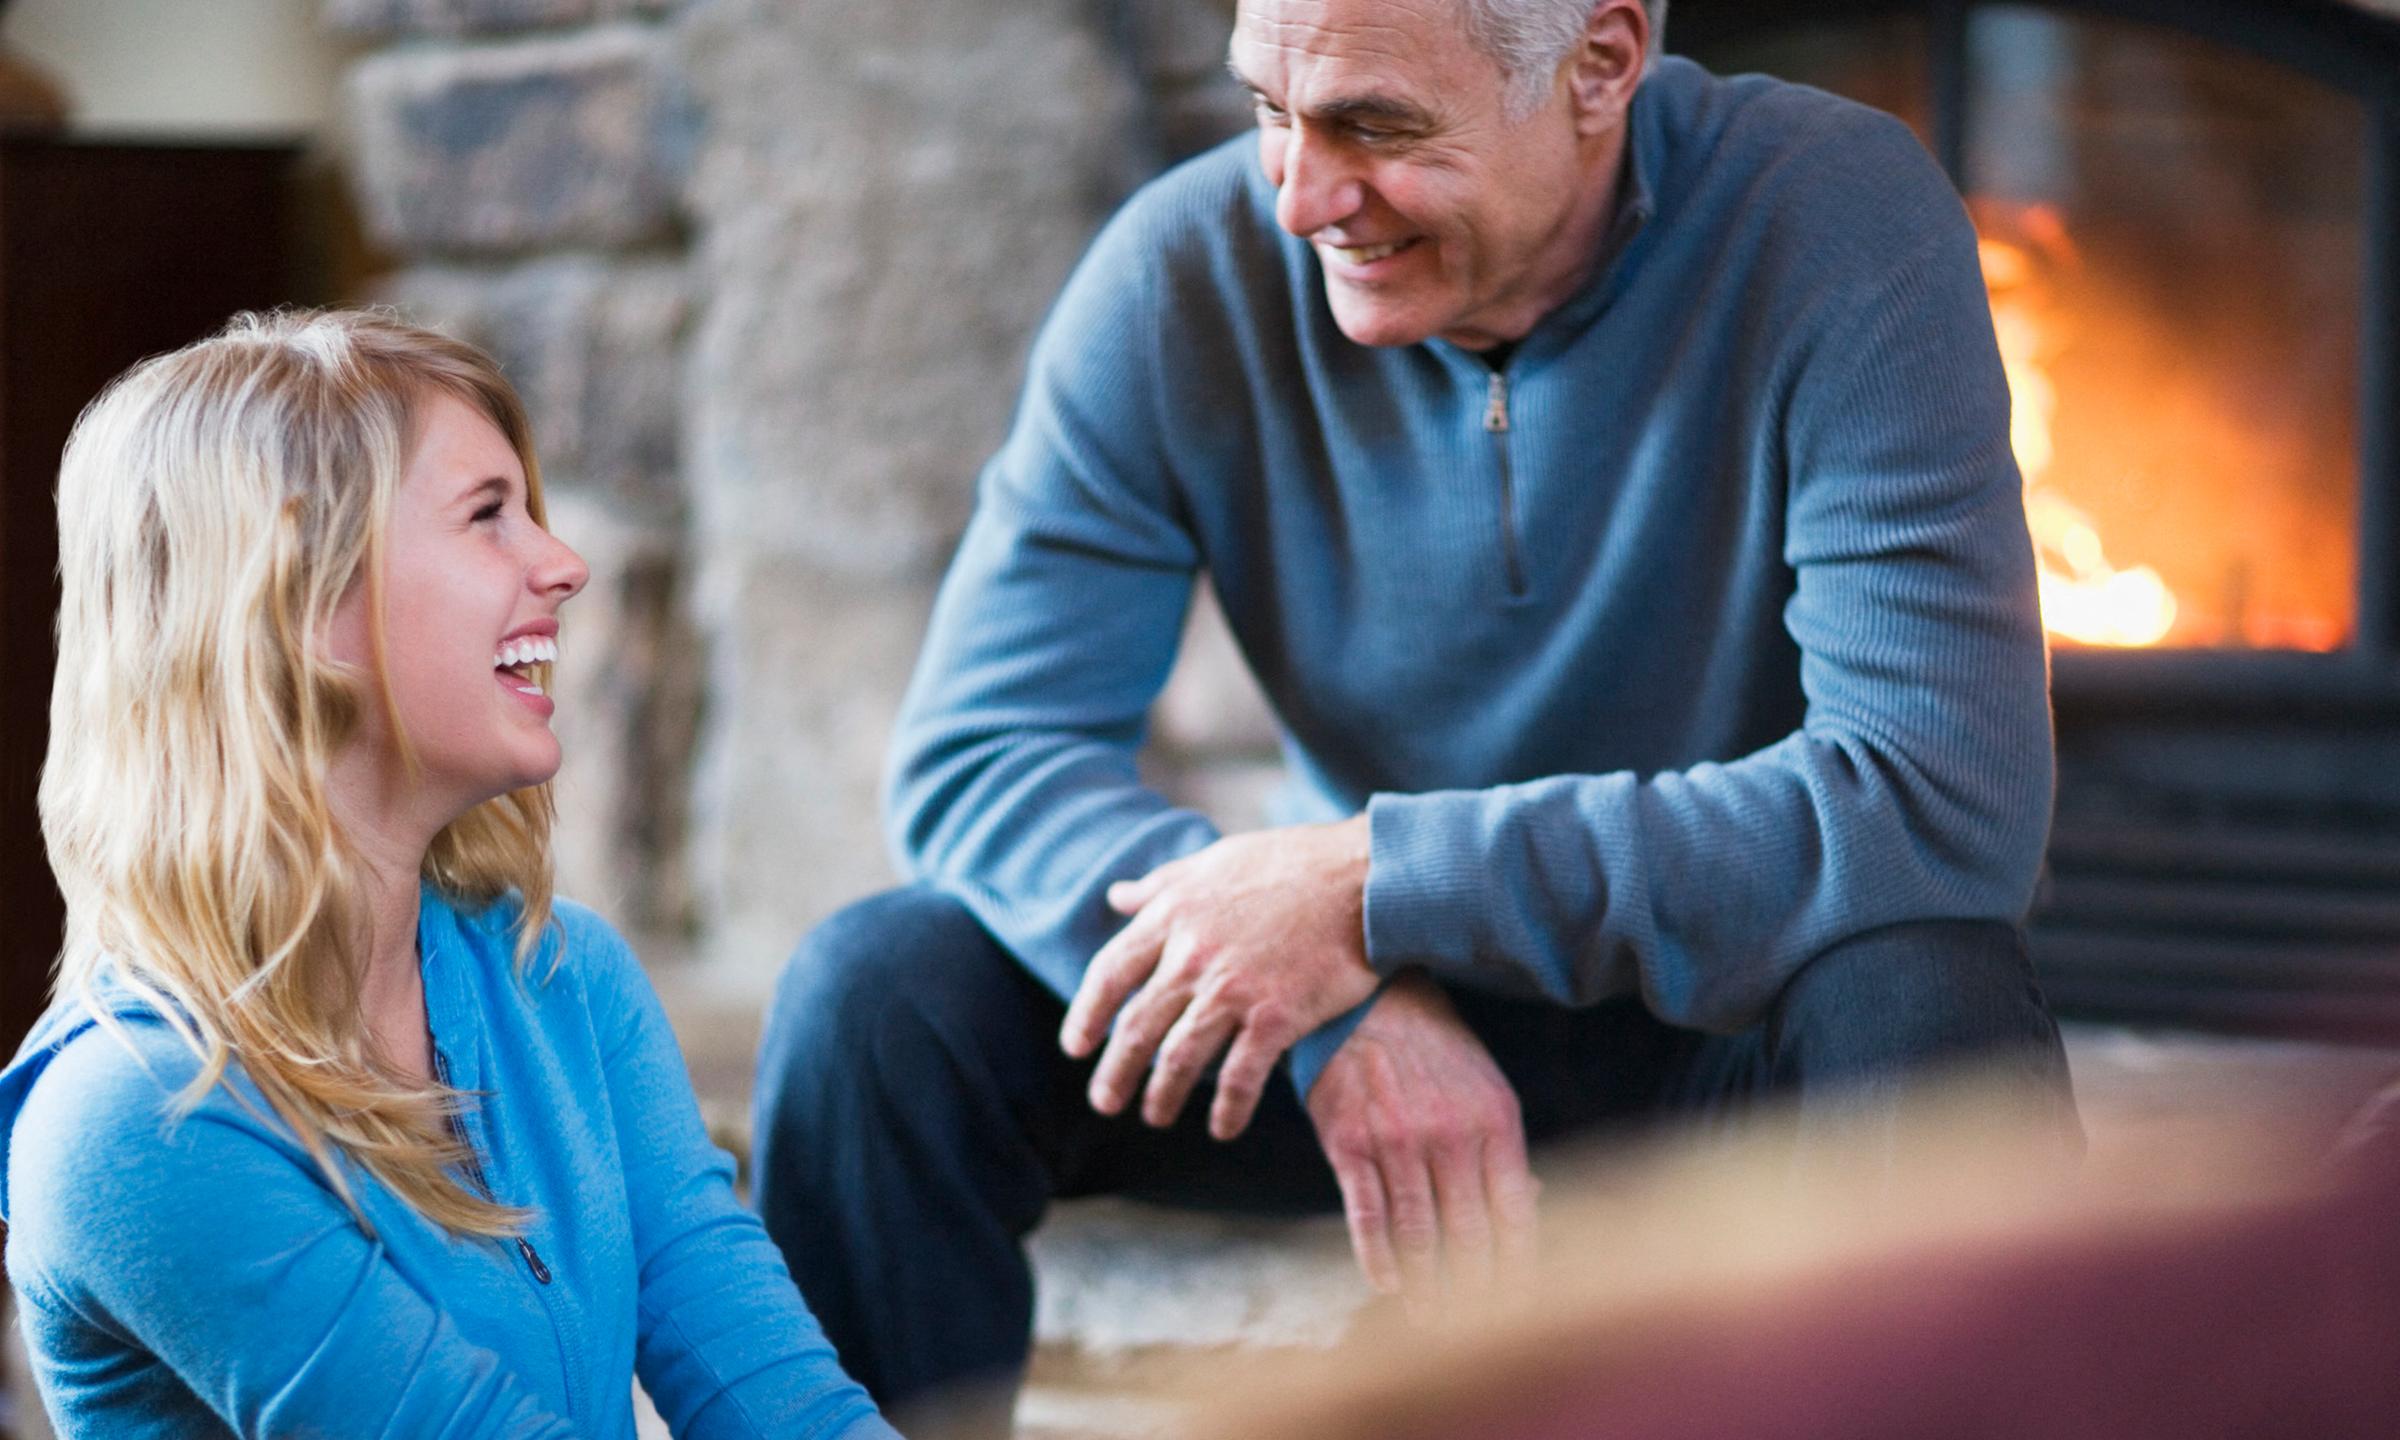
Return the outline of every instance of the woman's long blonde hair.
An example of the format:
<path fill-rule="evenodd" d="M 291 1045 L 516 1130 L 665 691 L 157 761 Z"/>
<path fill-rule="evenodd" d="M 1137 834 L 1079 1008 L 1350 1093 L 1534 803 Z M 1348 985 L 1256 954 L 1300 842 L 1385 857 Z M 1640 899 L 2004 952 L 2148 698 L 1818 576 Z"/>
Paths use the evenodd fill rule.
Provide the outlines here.
<path fill-rule="evenodd" d="M 372 311 L 238 315 L 220 334 L 129 370 L 83 413 L 65 450 L 58 489 L 62 601 L 41 810 L 47 849 L 69 911 L 56 985 L 112 1024 L 94 986 L 112 970 L 177 1031 L 203 1064 L 177 1103 L 188 1112 L 236 1062 L 364 1222 L 335 1152 L 348 1155 L 427 1218 L 461 1234 L 505 1235 L 524 1219 L 456 1178 L 464 1156 L 448 1122 L 459 1095 L 398 1073 L 370 1045 L 359 996 L 366 918 L 361 861 L 328 806 L 330 763 L 369 705 L 381 703 L 409 766 L 415 759 L 383 685 L 386 524 L 428 400 L 447 393 L 493 421 L 523 462 L 532 517 L 545 520 L 538 472 L 521 403 L 491 360 L 476 349 Z M 479 805 L 436 836 L 424 861 L 424 878 L 470 908 L 518 892 L 516 962 L 527 965 L 550 918 L 552 796 L 544 784 Z M 328 640 L 336 606 L 353 585 L 367 586 L 372 662 L 364 668 L 331 660 Z"/>

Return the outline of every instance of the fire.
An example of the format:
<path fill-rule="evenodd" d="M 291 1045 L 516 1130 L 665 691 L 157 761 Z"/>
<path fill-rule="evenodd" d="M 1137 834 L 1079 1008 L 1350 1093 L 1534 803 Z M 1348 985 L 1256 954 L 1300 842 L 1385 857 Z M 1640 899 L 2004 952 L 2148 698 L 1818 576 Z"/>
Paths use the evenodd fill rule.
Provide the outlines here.
<path fill-rule="evenodd" d="M 2023 477 L 2025 507 L 2036 554 L 2040 602 L 2045 628 L 2056 638 L 2083 645 L 2135 647 L 2159 645 L 2174 628 L 2178 608 L 2175 596 L 2154 567 L 2113 565 L 2091 516 L 2050 483 L 2055 454 L 2053 435 L 2059 400 L 2050 365 L 2069 332 L 2043 294 L 2042 264 L 2073 263 L 2073 249 L 2055 209 L 2036 205 L 2013 217 L 2010 228 L 2023 236 L 2026 244 L 1985 236 L 1978 247 L 2012 402 L 2011 443 Z"/>

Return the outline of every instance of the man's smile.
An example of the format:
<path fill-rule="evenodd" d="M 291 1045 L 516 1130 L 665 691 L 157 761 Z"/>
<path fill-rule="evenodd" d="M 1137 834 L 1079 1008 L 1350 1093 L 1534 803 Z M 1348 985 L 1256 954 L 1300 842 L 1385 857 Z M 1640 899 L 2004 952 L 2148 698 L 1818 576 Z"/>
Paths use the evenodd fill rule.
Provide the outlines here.
<path fill-rule="evenodd" d="M 1424 237 L 1416 236 L 1396 241 L 1362 246 L 1346 246 L 1324 241 L 1314 242 L 1323 257 L 1337 262 L 1346 268 L 1362 269 L 1410 249 L 1417 245 Z"/>

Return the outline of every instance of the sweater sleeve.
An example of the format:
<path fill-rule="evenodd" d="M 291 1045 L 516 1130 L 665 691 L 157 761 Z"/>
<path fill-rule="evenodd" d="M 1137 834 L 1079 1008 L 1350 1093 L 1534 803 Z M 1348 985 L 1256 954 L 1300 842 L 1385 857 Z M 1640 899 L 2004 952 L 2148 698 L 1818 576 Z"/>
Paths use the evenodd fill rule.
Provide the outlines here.
<path fill-rule="evenodd" d="M 152 1353 L 236 1435 L 509 1437 L 513 1440 L 566 1440 L 575 1433 L 392 1266 L 298 1145 L 214 1092 L 193 1115 L 170 1122 L 169 1099 L 197 1064 L 165 1041 L 138 1058 L 107 1033 L 91 1030 L 64 1047 L 37 1084 L 14 1128 L 9 1270 L 24 1300 L 24 1322 L 34 1373 L 64 1433 L 98 1433 L 113 1424 L 110 1357 L 91 1350 L 96 1335 Z"/>
<path fill-rule="evenodd" d="M 1843 939 L 1891 924 L 1944 917 L 2020 922 L 2030 901 L 2048 825 L 2052 767 L 2044 646 L 2017 469 L 2009 447 L 2009 404 L 1969 226 L 1951 201 L 1955 222 L 1896 256 L 1799 358 L 1781 431 L 1787 494 L 1785 558 L 1797 577 L 1784 622 L 1799 648 L 1806 711 L 1800 730 L 1744 758 L 1654 774 L 1567 775 L 1489 789 L 1374 797 L 1366 920 L 1371 963 L 1385 973 L 1416 964 L 1460 982 L 1578 1005 L 1637 990 L 1669 1022 L 1723 1031 L 1753 1023 L 1800 964 Z"/>
<path fill-rule="evenodd" d="M 592 1004 L 622 1163 L 638 1284 L 636 1373 L 678 1440 L 872 1440 L 893 1435 L 862 1388 L 847 1378 L 759 1220 L 734 1196 L 732 1159 L 709 1141 L 682 1055 L 655 993 L 627 945 L 607 925 L 590 919 L 569 937 Z"/>
<path fill-rule="evenodd" d="M 1106 886 L 1208 845 L 1217 833 L 1203 816 L 1171 805 L 1138 778 L 1135 761 L 1149 707 L 1165 680 L 1177 646 L 1200 556 L 1174 498 L 1159 440 L 1152 347 L 1158 336 L 1147 271 L 1156 261 L 1139 199 L 1105 229 L 1064 290 L 1030 355 L 1028 379 L 1011 434 L 980 478 L 977 508 L 939 595 L 916 673 L 898 723 L 886 794 L 888 826 L 903 869 L 952 893 L 1039 979 L 1062 997 L 1072 995 L 1091 957 L 1121 922 L 1104 903 Z"/>

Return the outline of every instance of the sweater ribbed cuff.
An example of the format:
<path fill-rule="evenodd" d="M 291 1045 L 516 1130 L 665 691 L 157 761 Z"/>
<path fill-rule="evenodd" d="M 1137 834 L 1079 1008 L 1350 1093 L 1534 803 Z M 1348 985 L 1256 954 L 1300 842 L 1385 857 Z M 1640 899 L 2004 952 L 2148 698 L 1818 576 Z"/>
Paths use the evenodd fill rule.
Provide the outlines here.
<path fill-rule="evenodd" d="M 1437 976 L 1462 976 L 1473 967 L 1478 948 L 1478 924 L 1486 880 L 1480 860 L 1467 838 L 1476 833 L 1480 795 L 1469 790 L 1416 795 L 1378 794 L 1369 802 L 1370 864 L 1364 899 L 1365 944 L 1369 966 L 1387 978 L 1410 966 L 1423 967 Z"/>

